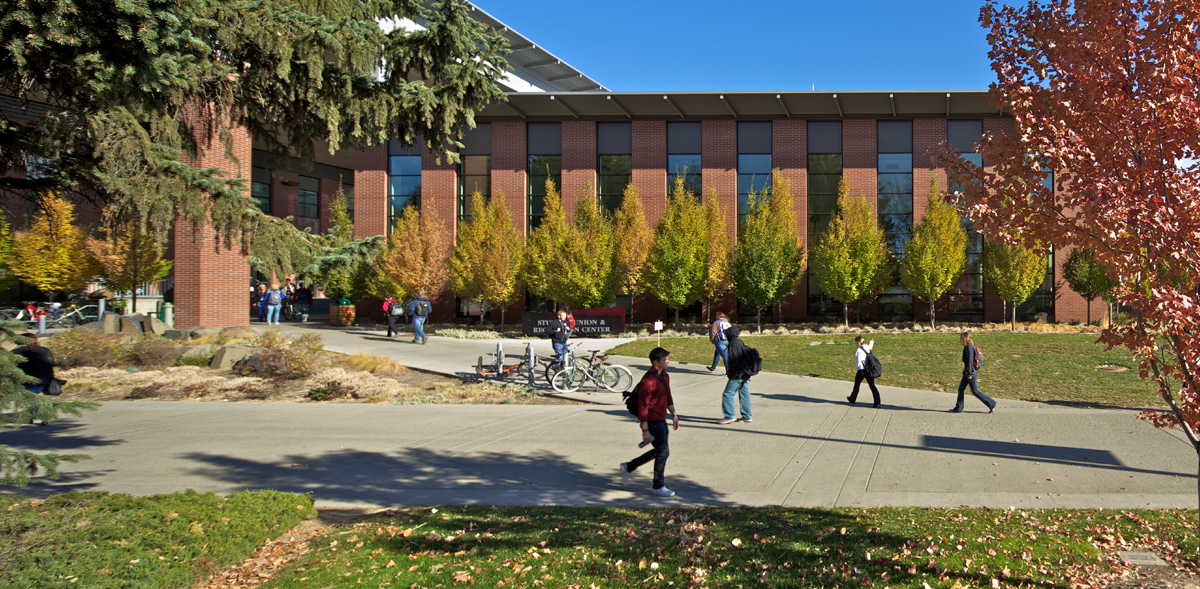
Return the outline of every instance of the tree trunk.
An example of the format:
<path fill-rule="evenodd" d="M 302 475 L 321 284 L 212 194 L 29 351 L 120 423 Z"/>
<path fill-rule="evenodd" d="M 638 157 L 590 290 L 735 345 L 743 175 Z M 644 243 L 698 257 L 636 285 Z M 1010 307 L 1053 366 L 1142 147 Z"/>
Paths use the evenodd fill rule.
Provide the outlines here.
<path fill-rule="evenodd" d="M 848 327 L 848 303 L 843 302 L 844 318 L 844 324 L 847 329 Z"/>
<path fill-rule="evenodd" d="M 1014 302 L 1012 309 L 1012 330 L 1015 334 L 1016 329 L 1015 325 L 1017 316 L 1017 304 Z"/>
<path fill-rule="evenodd" d="M 861 309 L 861 297 L 856 303 L 856 319 L 858 323 L 863 323 Z"/>
<path fill-rule="evenodd" d="M 935 329 L 935 301 L 931 297 L 930 302 L 930 319 L 931 329 Z"/>
<path fill-rule="evenodd" d="M 760 334 L 762 333 L 761 328 L 761 312 L 762 310 L 760 306 L 757 310 L 757 333 Z"/>
<path fill-rule="evenodd" d="M 1002 300 L 1002 320 L 1007 317 L 1007 301 Z"/>
<path fill-rule="evenodd" d="M 705 324 L 711 324 L 711 300 L 705 301 Z"/>
<path fill-rule="evenodd" d="M 680 309 L 676 308 L 675 310 L 675 314 L 674 327 L 676 331 L 678 331 L 679 325 L 679 319 Z"/>
<path fill-rule="evenodd" d="M 1090 319 L 1090 305 L 1093 299 L 1087 299 L 1087 325 L 1091 326 L 1090 325 L 1091 320 Z"/>
<path fill-rule="evenodd" d="M 506 308 L 503 306 L 501 306 L 501 314 L 500 329 L 500 333 L 503 334 L 504 327 L 505 323 L 505 316 Z"/>

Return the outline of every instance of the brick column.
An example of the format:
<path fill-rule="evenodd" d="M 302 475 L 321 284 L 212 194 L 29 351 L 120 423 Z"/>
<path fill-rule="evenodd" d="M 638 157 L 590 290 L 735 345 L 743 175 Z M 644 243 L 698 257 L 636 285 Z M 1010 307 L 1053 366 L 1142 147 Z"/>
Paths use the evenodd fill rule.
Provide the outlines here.
<path fill-rule="evenodd" d="M 190 220 L 179 218 L 173 232 L 174 260 L 174 315 L 176 328 L 241 326 L 248 325 L 250 308 L 249 287 L 250 269 L 247 255 L 242 252 L 235 239 L 233 249 L 223 248 L 220 237 L 211 225 L 203 222 L 196 228 Z M 199 168 L 218 168 L 227 178 L 249 177 L 252 141 L 247 129 L 236 127 L 230 130 L 234 160 L 227 157 L 225 148 L 219 140 L 214 139 L 201 146 L 196 157 L 183 160 L 190 165 Z M 243 196 L 249 199 L 249 182 Z"/>
<path fill-rule="evenodd" d="M 430 151 L 427 142 L 422 145 L 421 215 L 425 218 L 431 218 L 443 225 L 453 240 L 457 230 L 457 196 L 458 190 L 457 165 L 451 163 L 444 154 L 439 165 L 437 154 Z M 456 315 L 454 295 L 447 284 L 441 291 L 428 294 L 434 310 L 429 318 L 431 322 L 453 323 Z"/>
<path fill-rule="evenodd" d="M 319 179 L 319 199 L 318 203 L 319 233 L 325 233 L 333 227 L 332 213 L 331 209 L 334 198 L 341 185 L 339 181 L 324 179 Z"/>
<path fill-rule="evenodd" d="M 383 144 L 366 148 L 355 152 L 355 192 L 354 233 L 356 240 L 371 236 L 387 234 L 388 214 L 388 164 L 387 145 Z"/>
<path fill-rule="evenodd" d="M 984 320 L 992 322 L 1002 322 L 1011 319 L 1011 304 L 1007 304 L 1007 314 L 1005 310 L 1005 303 L 985 279 L 984 284 Z M 1015 123 L 1011 118 L 1003 118 L 996 117 L 983 119 L 983 130 L 985 135 L 989 133 L 1003 133 L 1011 135 L 1016 132 Z M 994 165 L 985 159 L 983 163 L 985 170 L 989 172 L 994 171 Z M 986 251 L 987 245 L 985 238 L 984 250 Z"/>
<path fill-rule="evenodd" d="M 848 119 L 843 121 L 843 174 L 847 181 L 851 196 L 860 196 L 866 198 L 876 215 L 878 210 L 877 191 L 877 124 L 875 119 Z M 877 301 L 862 303 L 862 311 L 873 318 L 878 319 L 878 308 Z M 856 304 L 851 310 L 858 309 Z"/>
<path fill-rule="evenodd" d="M 718 202 L 724 214 L 729 236 L 734 241 L 730 244 L 736 248 L 737 224 L 737 125 L 735 120 L 703 120 L 702 125 L 702 181 L 703 191 L 707 194 L 711 187 L 718 192 Z M 725 311 L 735 322 L 736 304 L 736 297 L 731 293 L 714 304 L 714 309 Z"/>
<path fill-rule="evenodd" d="M 632 140 L 632 182 L 637 189 L 643 202 L 644 214 L 651 231 L 654 231 L 665 210 L 668 191 L 667 181 L 666 121 L 635 121 L 631 124 Z M 633 305 L 633 321 L 641 323 L 665 318 L 667 314 L 666 306 L 651 294 L 644 294 L 635 298 Z"/>
<path fill-rule="evenodd" d="M 272 174 L 271 201 L 271 215 L 282 218 L 289 217 L 295 217 L 298 213 L 298 175 L 294 173 L 285 171 L 277 171 Z"/>
<path fill-rule="evenodd" d="M 492 198 L 502 198 L 514 225 L 522 235 L 527 235 L 528 227 L 527 194 L 527 153 L 526 124 L 522 121 L 492 121 L 492 161 L 491 184 Z M 519 323 L 525 308 L 524 295 L 506 310 L 506 322 L 510 325 Z M 500 309 L 493 309 L 491 316 L 492 320 L 498 322 L 500 318 Z"/>
<path fill-rule="evenodd" d="M 568 219 L 573 219 L 575 203 L 579 198 L 586 196 L 595 199 L 598 193 L 597 172 L 598 161 L 597 156 L 597 136 L 596 123 L 592 121 L 562 121 L 562 183 L 561 192 L 564 210 Z"/>
<path fill-rule="evenodd" d="M 781 176 L 791 181 L 792 195 L 796 219 L 796 230 L 807 251 L 807 122 L 803 120 L 787 119 L 773 121 L 772 136 L 772 160 L 775 168 Z M 792 318 L 807 317 L 807 282 L 805 273 L 793 292 L 782 299 L 782 316 Z M 778 315 L 776 306 L 771 313 Z M 777 322 L 783 318 L 776 316 Z"/>
<path fill-rule="evenodd" d="M 944 169 L 938 167 L 931 156 L 936 147 L 947 140 L 947 127 L 945 119 L 914 119 L 913 125 L 913 224 L 921 222 L 928 207 L 931 178 L 937 178 L 940 193 L 944 199 L 947 192 L 947 177 Z M 928 301 L 920 299 L 914 295 L 914 321 L 925 322 L 929 321 Z M 949 294 L 939 298 L 935 303 L 935 312 L 940 322 L 949 319 Z"/>

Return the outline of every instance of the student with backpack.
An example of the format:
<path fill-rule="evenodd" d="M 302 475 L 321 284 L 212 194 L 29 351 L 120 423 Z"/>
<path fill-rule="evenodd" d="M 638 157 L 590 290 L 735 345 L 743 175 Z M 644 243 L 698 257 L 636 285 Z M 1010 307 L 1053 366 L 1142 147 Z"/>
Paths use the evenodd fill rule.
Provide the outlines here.
<path fill-rule="evenodd" d="M 388 326 L 387 337 L 391 338 L 394 334 L 398 334 L 399 330 L 397 324 L 403 317 L 404 310 L 402 305 L 392 295 L 388 295 L 386 299 L 383 303 L 383 310 L 387 320 Z"/>
<path fill-rule="evenodd" d="M 714 357 L 711 365 L 706 369 L 710 372 L 714 371 L 719 361 L 723 362 L 725 366 L 727 375 L 729 370 L 728 349 L 729 343 L 724 334 L 724 330 L 731 326 L 726 314 L 718 312 L 715 320 L 710 328 L 710 342 L 714 344 L 715 348 Z"/>
<path fill-rule="evenodd" d="M 723 425 L 736 422 L 753 423 L 748 386 L 751 377 L 757 374 L 761 368 L 761 358 L 756 349 L 748 347 L 739 337 L 740 331 L 734 326 L 730 326 L 722 332 L 728 343 L 726 373 L 728 380 L 723 393 L 722 409 L 724 418 L 717 422 Z M 740 418 L 735 417 L 735 398 L 737 398 L 740 411 Z"/>
<path fill-rule="evenodd" d="M 977 385 L 977 373 L 982 360 L 982 354 L 973 343 L 970 332 L 963 332 L 960 337 L 960 341 L 963 345 L 962 360 L 964 367 L 958 391 L 956 406 L 947 412 L 954 413 L 962 413 L 964 406 L 964 395 L 965 389 L 969 385 L 973 395 L 988 407 L 989 413 L 993 412 L 997 402 L 979 391 Z"/>
<path fill-rule="evenodd" d="M 408 312 L 412 317 L 415 333 L 412 343 L 419 343 L 423 345 L 427 342 L 427 338 L 423 329 L 423 326 L 427 318 L 432 313 L 432 307 L 430 301 L 425 297 L 425 293 L 421 290 L 416 298 L 412 299 L 408 306 Z"/>
<path fill-rule="evenodd" d="M 874 345 L 873 339 L 868 343 L 864 343 L 864 338 L 858 335 L 855 339 L 856 348 L 854 357 L 856 372 L 852 394 L 846 398 L 852 406 L 856 401 L 860 388 L 861 382 L 866 379 L 873 396 L 873 408 L 879 408 L 881 404 L 880 394 L 873 380 L 881 374 L 881 367 L 878 361 L 871 353 Z"/>
<path fill-rule="evenodd" d="M 674 406 L 670 388 L 670 380 L 666 370 L 669 364 L 669 351 L 657 346 L 650 353 L 651 368 L 644 376 L 635 389 L 637 401 L 637 414 L 642 434 L 642 445 L 651 444 L 653 448 L 629 462 L 620 463 L 619 470 L 623 478 L 623 484 L 627 486 L 629 481 L 629 475 L 640 466 L 650 461 L 654 462 L 651 494 L 662 497 L 669 497 L 676 494 L 665 486 L 665 465 L 669 456 L 667 414 L 671 414 L 673 430 L 679 430 L 679 417 Z"/>
<path fill-rule="evenodd" d="M 267 324 L 279 325 L 279 318 L 284 296 L 282 292 L 278 287 L 278 284 L 272 284 L 272 288 L 265 293 L 266 298 L 267 318 Z"/>

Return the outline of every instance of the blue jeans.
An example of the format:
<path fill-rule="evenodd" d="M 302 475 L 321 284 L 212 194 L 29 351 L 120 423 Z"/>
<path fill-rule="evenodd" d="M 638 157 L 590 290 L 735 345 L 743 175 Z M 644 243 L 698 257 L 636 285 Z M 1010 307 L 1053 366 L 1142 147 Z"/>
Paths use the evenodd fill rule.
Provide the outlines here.
<path fill-rule="evenodd" d="M 723 394 L 722 405 L 725 419 L 736 419 L 734 398 L 737 398 L 740 406 L 741 418 L 745 420 L 752 419 L 751 409 L 748 385 L 750 379 L 729 379 Z"/>
<path fill-rule="evenodd" d="M 266 322 L 266 316 L 267 312 L 265 303 L 257 305 L 258 309 L 258 321 L 262 322 Z"/>
<path fill-rule="evenodd" d="M 48 385 L 49 384 L 25 384 L 24 386 L 26 391 L 33 394 L 40 394 L 44 392 Z M 30 403 L 29 410 L 31 421 L 36 415 L 37 411 L 37 407 L 36 403 Z"/>
<path fill-rule="evenodd" d="M 957 400 L 954 411 L 962 411 L 964 404 L 964 392 L 969 384 L 972 394 L 987 406 L 989 410 L 994 408 L 996 403 L 993 399 L 982 393 L 978 390 L 977 383 L 977 373 L 964 374 L 959 386 Z"/>
<path fill-rule="evenodd" d="M 421 341 L 427 338 L 423 330 L 423 325 L 428 317 L 414 316 L 413 320 L 413 324 L 415 331 L 415 337 L 413 341 Z"/>
<path fill-rule="evenodd" d="M 724 366 L 728 371 L 728 340 L 718 340 L 715 344 L 715 351 L 713 360 L 709 368 L 710 371 L 716 368 L 719 360 L 723 362 Z"/>
<path fill-rule="evenodd" d="M 556 360 L 559 364 L 561 366 L 565 367 L 568 347 L 566 343 L 556 343 L 552 342 L 552 346 L 555 354 Z"/>
<path fill-rule="evenodd" d="M 268 323 L 278 323 L 280 311 L 282 305 L 275 305 L 267 304 L 267 313 L 266 317 Z"/>
<path fill-rule="evenodd" d="M 651 443 L 653 448 L 627 463 L 628 472 L 632 472 L 642 465 L 653 460 L 654 466 L 652 488 L 657 489 L 665 486 L 665 465 L 670 454 L 668 442 L 669 428 L 666 421 L 651 421 L 647 423 L 648 429 L 653 439 Z"/>

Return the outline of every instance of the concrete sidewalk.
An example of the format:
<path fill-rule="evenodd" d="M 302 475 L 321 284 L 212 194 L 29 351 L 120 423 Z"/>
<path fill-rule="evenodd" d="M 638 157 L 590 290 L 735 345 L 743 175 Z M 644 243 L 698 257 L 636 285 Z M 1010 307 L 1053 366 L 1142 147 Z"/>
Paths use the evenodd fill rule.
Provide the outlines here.
<path fill-rule="evenodd" d="M 225 493 L 251 487 L 310 492 L 319 505 L 463 504 L 659 505 L 673 504 L 827 506 L 1154 507 L 1197 507 L 1195 455 L 1181 434 L 1156 429 L 1137 418 L 1137 411 L 1084 409 L 1002 400 L 994 414 L 970 397 L 963 415 L 944 413 L 954 402 L 954 395 L 881 386 L 883 408 L 871 409 L 870 400 L 847 406 L 850 383 L 763 373 L 751 381 L 754 423 L 720 426 L 720 399 L 725 379 L 694 365 L 672 365 L 673 392 L 683 425 L 672 436 L 666 484 L 679 494 L 670 500 L 649 496 L 649 465 L 635 473 L 630 487 L 622 487 L 617 465 L 638 455 L 639 430 L 614 393 L 580 391 L 580 399 L 598 404 L 539 406 L 416 406 L 325 404 L 120 402 L 49 427 L 7 432 L 0 443 L 42 451 L 87 452 L 95 459 L 64 468 L 61 482 L 38 481 L 24 492 L 41 496 L 76 488 L 140 494 L 192 489 Z M 425 347 L 388 339 L 379 330 L 337 330 L 316 326 L 284 326 L 285 331 L 320 330 L 330 350 L 386 355 L 416 368 L 453 374 L 472 372 L 476 357 L 495 348 L 495 343 L 431 337 Z M 613 357 L 640 377 L 648 366 L 646 359 Z M 613 346 L 621 340 L 594 340 L 580 349 Z M 525 346 L 509 339 L 505 347 L 518 354 Z M 539 354 L 550 353 L 547 342 L 535 342 Z"/>

